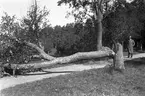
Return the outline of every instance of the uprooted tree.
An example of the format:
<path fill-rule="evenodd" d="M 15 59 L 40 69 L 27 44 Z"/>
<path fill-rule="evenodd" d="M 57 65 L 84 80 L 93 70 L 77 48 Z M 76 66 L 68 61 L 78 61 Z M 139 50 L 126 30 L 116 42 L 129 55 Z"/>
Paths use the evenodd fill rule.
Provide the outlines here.
<path fill-rule="evenodd" d="M 107 2 L 104 2 L 104 0 L 82 0 L 61 0 L 59 3 L 59 5 L 65 2 L 66 3 L 70 4 L 70 6 L 74 6 L 72 7 L 76 9 L 74 10 L 78 10 L 80 7 L 85 9 L 84 15 L 87 15 L 87 9 L 89 9 L 85 6 L 89 6 L 90 10 L 94 13 L 93 16 L 90 16 L 92 20 L 92 23 L 96 32 L 98 32 L 97 37 L 98 35 L 97 46 L 97 50 L 99 51 L 85 52 L 79 52 L 69 56 L 63 57 L 56 57 L 58 58 L 48 55 L 50 54 L 45 53 L 45 52 L 41 46 L 39 39 L 39 33 L 41 28 L 40 27 L 40 23 L 42 23 L 44 16 L 45 18 L 48 14 L 48 13 L 45 9 L 42 11 L 38 10 L 38 7 L 36 3 L 36 1 L 34 6 L 33 7 L 31 11 L 29 11 L 28 17 L 30 18 L 24 18 L 23 28 L 20 28 L 20 26 L 14 26 L 15 31 L 19 33 L 15 34 L 11 33 L 9 37 L 16 42 L 23 45 L 24 46 L 28 46 L 32 48 L 33 51 L 33 49 L 37 50 L 41 58 L 43 58 L 47 60 L 47 61 L 40 63 L 35 63 L 23 64 L 25 63 L 19 64 L 11 63 L 9 62 L 8 64 L 4 64 L 4 67 L 9 67 L 14 70 L 19 69 L 29 69 L 34 68 L 32 69 L 43 68 L 47 68 L 50 66 L 57 64 L 61 64 L 73 62 L 84 59 L 100 58 L 105 57 L 109 57 L 114 58 L 115 54 L 111 49 L 106 47 L 102 47 L 102 22 L 104 10 L 104 8 L 106 8 L 106 13 L 107 11 L 107 7 L 111 8 L 109 4 L 108 6 L 109 1 L 107 0 Z M 23 35 L 18 32 L 21 31 L 23 32 L 25 29 L 29 35 L 23 34 Z M 121 55 L 122 57 L 122 50 L 118 50 Z M 82 14 L 78 14 L 77 16 L 82 16 Z M 107 3 L 106 7 L 103 5 Z M 22 38 L 24 37 L 30 37 L 30 38 Z M 3 27 L 6 28 L 10 26 L 8 26 Z M 4 41 L 0 43 L 4 43 L 6 41 Z M 123 68 L 119 66 L 118 66 L 118 68 Z M 30 33 L 34 33 L 32 34 L 30 36 Z M 13 52 L 9 52 L 12 54 L 13 54 Z M 9 22 L 8 19 L 7 22 Z M 78 17 L 81 18 L 83 17 Z M 123 62 L 121 65 L 122 66 Z M 109 8 L 108 10 L 110 10 Z M 9 44 L 8 46 L 10 46 Z M 11 51 L 10 49 L 9 51 Z M 31 37 L 32 36 L 32 39 Z"/>
<path fill-rule="evenodd" d="M 56 64 L 68 64 L 68 63 L 77 61 L 87 59 L 92 59 L 105 57 L 109 57 L 113 58 L 115 54 L 110 48 L 105 47 L 98 51 L 84 52 L 79 52 L 69 56 L 61 57 L 53 57 L 48 54 L 47 54 L 39 47 L 35 44 L 29 42 L 15 41 L 19 43 L 20 43 L 24 46 L 28 46 L 33 48 L 37 50 L 42 58 L 46 59 L 48 61 L 46 61 L 39 63 L 25 63 L 17 64 L 9 62 L 10 63 L 6 63 L 2 66 L 1 67 L 0 65 L 1 69 L 0 71 L 3 72 L 4 72 L 3 67 L 6 68 L 12 69 L 13 75 L 15 75 L 15 71 L 18 70 L 26 70 L 41 69 L 39 68 L 43 69 L 48 68 Z"/>

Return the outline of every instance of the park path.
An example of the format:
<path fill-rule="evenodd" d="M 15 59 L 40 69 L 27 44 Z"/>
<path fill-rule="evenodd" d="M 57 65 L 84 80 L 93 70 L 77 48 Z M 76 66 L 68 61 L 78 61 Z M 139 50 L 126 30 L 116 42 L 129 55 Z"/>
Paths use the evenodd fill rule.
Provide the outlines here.
<path fill-rule="evenodd" d="M 56 77 L 56 76 L 69 74 L 73 72 L 80 71 L 88 70 L 93 69 L 103 68 L 104 67 L 108 64 L 109 64 L 109 62 L 99 61 L 101 62 L 97 62 L 96 64 L 87 65 L 79 64 L 74 64 L 62 67 L 47 69 L 43 70 L 46 72 L 41 72 L 29 73 L 29 74 L 25 76 L 21 76 L 15 77 L 17 78 L 10 76 L 12 77 L 8 77 L 2 78 L 0 80 L 0 90 L 7 88 L 16 86 L 17 85 L 26 83 L 36 81 L 41 80 L 45 78 L 47 78 Z M 134 55 L 132 59 L 143 57 L 145 57 L 145 53 L 141 53 Z M 125 60 L 131 60 L 129 57 L 128 59 L 125 55 Z"/>

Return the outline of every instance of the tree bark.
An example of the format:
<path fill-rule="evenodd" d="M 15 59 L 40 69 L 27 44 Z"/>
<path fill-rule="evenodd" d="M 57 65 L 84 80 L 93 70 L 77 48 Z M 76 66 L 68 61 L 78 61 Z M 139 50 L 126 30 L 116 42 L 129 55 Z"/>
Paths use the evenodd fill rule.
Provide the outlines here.
<path fill-rule="evenodd" d="M 103 32 L 102 26 L 102 22 L 100 21 L 98 22 L 97 23 L 97 50 L 100 50 L 102 46 L 102 30 Z"/>
<path fill-rule="evenodd" d="M 84 59 L 91 59 L 96 58 L 109 57 L 113 57 L 115 53 L 111 50 L 108 50 L 104 51 L 99 51 L 85 52 L 79 52 L 69 56 L 63 57 L 59 57 L 54 59 L 50 61 L 46 61 L 41 63 L 37 63 L 23 64 L 18 64 L 20 65 L 16 64 L 5 64 L 5 67 L 10 66 L 12 70 L 13 69 L 16 69 L 14 68 L 20 69 L 24 69 L 35 68 L 33 69 L 42 68 L 47 68 L 53 65 L 57 64 L 61 64 L 73 62 Z"/>
<path fill-rule="evenodd" d="M 119 43 L 118 43 L 114 46 L 116 47 L 115 50 L 116 50 L 113 63 L 114 63 L 114 68 L 116 69 L 120 69 L 118 70 L 122 69 L 121 70 L 124 69 L 125 69 L 124 64 L 124 59 L 123 52 L 123 48 L 121 44 Z"/>
<path fill-rule="evenodd" d="M 98 6 L 94 8 L 96 8 L 94 13 L 95 19 L 95 26 L 96 28 L 95 29 L 97 33 L 97 50 L 100 50 L 102 47 L 102 34 L 103 30 L 102 26 L 103 12 L 103 5 L 102 5 L 104 2 L 104 0 L 98 0 L 98 4 L 95 5 Z"/>

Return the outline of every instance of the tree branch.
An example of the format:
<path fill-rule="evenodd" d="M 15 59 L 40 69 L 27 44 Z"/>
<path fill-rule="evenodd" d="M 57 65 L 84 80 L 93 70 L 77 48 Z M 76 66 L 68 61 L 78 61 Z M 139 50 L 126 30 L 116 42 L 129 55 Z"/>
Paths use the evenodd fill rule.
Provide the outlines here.
<path fill-rule="evenodd" d="M 56 58 L 54 57 L 53 57 L 45 53 L 44 50 L 39 47 L 35 44 L 28 42 L 24 42 L 26 45 L 35 49 L 40 53 L 41 57 L 48 60 L 52 60 Z"/>

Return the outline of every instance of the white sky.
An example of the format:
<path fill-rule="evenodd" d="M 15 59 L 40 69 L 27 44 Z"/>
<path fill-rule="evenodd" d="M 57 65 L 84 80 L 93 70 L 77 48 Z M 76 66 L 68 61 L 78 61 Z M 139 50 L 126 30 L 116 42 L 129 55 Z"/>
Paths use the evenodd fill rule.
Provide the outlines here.
<path fill-rule="evenodd" d="M 66 25 L 64 24 L 69 23 L 74 22 L 74 18 L 73 17 L 65 18 L 65 17 L 67 13 L 66 13 L 69 9 L 68 7 L 64 5 L 65 6 L 57 6 L 57 1 L 59 0 L 36 0 L 38 1 L 38 5 L 42 6 L 40 7 L 46 6 L 49 11 L 50 9 L 50 13 L 48 18 L 50 22 L 50 23 L 52 26 L 59 25 Z M 30 6 L 32 4 L 33 0 L 0 0 L 0 19 L 3 14 L 3 12 L 7 12 L 10 15 L 16 15 L 16 17 L 20 19 L 24 16 L 26 16 L 26 12 L 27 14 L 28 9 Z M 134 1 L 132 0 L 127 0 L 128 2 L 130 1 Z"/>
<path fill-rule="evenodd" d="M 65 6 L 57 6 L 57 1 L 59 0 L 36 0 L 38 1 L 38 5 L 42 6 L 40 7 L 46 6 L 47 9 L 50 10 L 50 13 L 48 18 L 50 22 L 50 23 L 52 26 L 59 25 L 65 25 L 66 23 L 70 23 L 74 21 L 73 17 L 65 18 L 65 17 L 67 13 L 66 13 L 69 9 L 68 7 L 64 5 Z M 26 16 L 26 14 L 29 8 L 32 3 L 33 0 L 0 0 L 0 19 L 3 14 L 3 12 L 7 12 L 10 15 L 16 15 L 16 17 L 20 19 L 24 16 Z"/>

